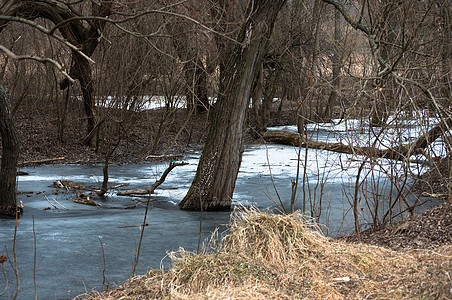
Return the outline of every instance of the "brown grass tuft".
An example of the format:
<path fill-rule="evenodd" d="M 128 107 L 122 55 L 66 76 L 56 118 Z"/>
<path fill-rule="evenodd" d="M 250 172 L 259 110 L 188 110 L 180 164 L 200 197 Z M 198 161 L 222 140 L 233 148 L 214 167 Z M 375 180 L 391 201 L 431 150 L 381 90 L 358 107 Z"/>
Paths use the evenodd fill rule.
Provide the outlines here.
<path fill-rule="evenodd" d="M 155 299 L 159 298 L 184 299 L 265 299 L 269 298 L 282 299 L 304 298 L 311 299 L 362 299 L 366 298 L 389 299 L 408 299 L 415 298 L 438 299 L 447 299 L 452 297 L 451 291 L 452 249 L 451 245 L 446 245 L 435 250 L 412 250 L 408 252 L 397 252 L 382 247 L 341 242 L 323 236 L 298 213 L 290 215 L 279 215 L 263 213 L 252 208 L 235 214 L 232 219 L 228 233 L 221 241 L 216 252 L 205 252 L 198 255 L 181 250 L 170 254 L 174 264 L 171 269 L 166 271 L 152 271 L 145 275 L 134 278 L 111 292 L 102 294 L 92 294 L 90 299 Z"/>

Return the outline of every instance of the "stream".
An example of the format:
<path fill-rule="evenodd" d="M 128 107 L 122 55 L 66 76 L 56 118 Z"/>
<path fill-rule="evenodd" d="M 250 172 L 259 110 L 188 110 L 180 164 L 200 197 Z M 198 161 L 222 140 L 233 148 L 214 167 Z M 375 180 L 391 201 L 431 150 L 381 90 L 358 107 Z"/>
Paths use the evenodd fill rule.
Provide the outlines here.
<path fill-rule="evenodd" d="M 52 182 L 59 180 L 71 180 L 86 186 L 100 186 L 102 182 L 102 165 L 81 165 L 57 164 L 21 168 L 30 175 L 18 177 L 18 192 L 32 192 L 18 195 L 24 206 L 24 213 L 18 221 L 15 245 L 20 286 L 17 299 L 34 299 L 36 282 L 38 299 L 61 299 L 70 298 L 95 289 L 99 291 L 105 289 L 105 282 L 111 287 L 121 283 L 132 275 L 134 258 L 141 232 L 146 205 L 142 203 L 133 209 L 121 209 L 137 204 L 131 197 L 117 196 L 117 190 L 110 191 L 105 198 L 92 198 L 103 207 L 86 206 L 72 202 L 76 195 L 60 189 L 57 195 Z M 304 171 L 305 149 L 301 149 L 299 160 L 297 147 L 275 145 L 246 146 L 234 193 L 234 204 L 253 205 L 260 209 L 289 210 L 292 190 L 292 183 L 296 178 L 298 162 L 301 166 L 295 208 L 302 209 L 304 198 L 307 210 L 316 207 L 315 214 L 320 211 L 319 221 L 325 234 L 332 236 L 353 232 L 353 215 L 350 206 L 360 160 L 348 155 L 311 149 L 307 151 L 305 184 L 303 189 L 302 179 Z M 166 253 L 182 248 L 188 251 L 197 251 L 200 234 L 200 212 L 181 211 L 177 206 L 188 190 L 196 170 L 200 152 L 188 152 L 183 160 L 189 164 L 176 167 L 157 190 L 149 207 L 136 274 L 143 274 L 150 269 L 170 267 L 171 262 Z M 119 189 L 147 188 L 158 179 L 169 163 L 149 162 L 140 164 L 110 165 L 110 185 L 127 184 Z M 384 171 L 394 162 L 381 161 L 381 165 L 367 165 L 361 175 L 372 179 L 360 193 L 363 226 L 370 222 L 364 199 L 371 196 L 370 201 L 380 201 L 379 209 L 384 213 L 388 199 L 397 196 Z M 9 286 L 3 299 L 12 299 L 16 291 L 16 280 L 13 269 L 13 243 L 15 219 L 0 218 L 0 255 L 7 255 L 9 260 L 3 264 Z M 202 218 L 202 240 L 208 239 L 217 227 L 220 233 L 225 231 L 231 212 L 204 212 Z M 338 132 L 346 132 L 344 128 L 324 127 L 315 131 L 319 140 L 338 140 Z M 419 198 L 425 202 L 417 211 L 421 212 L 438 204 L 438 200 Z M 5 277 L 0 273 L 0 294 L 5 287 Z M 407 198 L 414 202 L 417 196 L 407 193 Z M 418 166 L 412 166 L 413 171 L 422 172 Z M 394 165 L 395 175 L 402 169 Z"/>

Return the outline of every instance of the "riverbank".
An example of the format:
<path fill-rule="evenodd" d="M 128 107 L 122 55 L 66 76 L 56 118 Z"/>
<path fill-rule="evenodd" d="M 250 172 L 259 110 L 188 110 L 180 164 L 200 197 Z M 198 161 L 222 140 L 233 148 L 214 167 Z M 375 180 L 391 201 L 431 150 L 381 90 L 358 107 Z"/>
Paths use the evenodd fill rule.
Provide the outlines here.
<path fill-rule="evenodd" d="M 171 253 L 173 264 L 172 268 L 164 271 L 152 270 L 142 276 L 135 277 L 111 291 L 87 294 L 80 297 L 92 300 L 123 299 L 278 299 L 292 299 L 296 298 L 319 299 L 448 299 L 452 296 L 451 271 L 452 248 L 450 236 L 440 244 L 435 243 L 423 248 L 411 247 L 396 251 L 385 247 L 357 241 L 350 242 L 328 238 L 321 235 L 298 214 L 288 215 L 275 215 L 252 210 L 237 213 L 232 219 L 228 233 L 217 247 L 217 252 L 209 252 L 198 254 L 181 251 Z M 442 206 L 441 211 L 450 218 L 451 202 Z M 451 230 L 450 225 L 445 219 L 441 219 L 438 226 Z M 378 239 L 373 239 L 372 244 L 378 244 Z M 406 228 L 399 225 L 393 228 Z M 430 219 L 428 213 L 424 218 Z M 418 223 L 413 220 L 407 223 Z"/>

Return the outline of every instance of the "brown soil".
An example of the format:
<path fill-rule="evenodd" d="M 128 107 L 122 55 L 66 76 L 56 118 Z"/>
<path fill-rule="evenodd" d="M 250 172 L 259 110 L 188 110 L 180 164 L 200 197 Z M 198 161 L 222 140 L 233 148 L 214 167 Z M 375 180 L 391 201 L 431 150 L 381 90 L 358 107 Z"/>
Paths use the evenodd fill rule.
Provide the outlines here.
<path fill-rule="evenodd" d="M 363 242 L 368 244 L 384 246 L 394 250 L 419 249 L 434 249 L 444 245 L 452 245 L 452 197 L 451 199 L 436 207 L 427 211 L 421 215 L 417 215 L 401 221 L 389 227 L 377 230 L 369 229 L 357 235 L 345 237 L 344 240 L 355 242 Z"/>
<path fill-rule="evenodd" d="M 128 113 L 124 115 L 117 111 L 110 109 L 103 109 L 100 113 L 106 121 L 102 125 L 100 133 L 100 142 L 97 151 L 81 144 L 86 134 L 86 124 L 81 103 L 70 99 L 62 142 L 58 136 L 58 127 L 61 117 L 61 110 L 50 102 L 25 99 L 15 114 L 15 118 L 20 140 L 20 162 L 61 157 L 66 157 L 60 163 L 103 163 L 109 145 L 114 145 L 118 138 L 117 127 L 112 120 L 123 120 L 119 146 L 112 155 L 111 162 L 116 163 L 143 162 L 149 154 L 182 154 L 188 150 L 201 148 L 208 130 L 209 118 L 208 113 L 191 116 L 185 125 L 189 113 L 185 109 L 176 111 L 167 118 L 154 153 L 152 151 L 155 142 L 165 113 L 164 109 Z M 289 104 L 280 114 L 274 113 L 269 121 L 269 126 L 295 124 L 295 114 Z M 250 125 L 246 137 L 246 143 L 256 143 L 260 140 Z M 251 117 L 248 122 L 253 122 Z"/>

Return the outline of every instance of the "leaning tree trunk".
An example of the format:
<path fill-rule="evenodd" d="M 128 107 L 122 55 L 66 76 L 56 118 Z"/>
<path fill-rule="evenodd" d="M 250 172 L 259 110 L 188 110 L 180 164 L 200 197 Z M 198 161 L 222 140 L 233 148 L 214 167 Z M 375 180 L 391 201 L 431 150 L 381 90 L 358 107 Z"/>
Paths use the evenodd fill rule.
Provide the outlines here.
<path fill-rule="evenodd" d="M 11 111 L 11 105 L 8 99 L 5 91 L 0 84 L 0 130 L 2 141 L 2 150 L 3 150 L 1 163 L 0 176 L 0 214 L 11 216 L 15 216 L 17 209 L 16 178 L 18 156 L 19 154 L 19 142 Z"/>
<path fill-rule="evenodd" d="M 86 115 L 87 121 L 87 134 L 82 143 L 95 149 L 98 143 L 97 139 L 96 130 L 98 128 L 98 115 L 95 102 L 94 93 L 94 89 L 92 77 L 92 72 L 91 67 L 89 62 L 82 57 L 77 53 L 73 53 L 73 55 L 76 59 L 78 65 L 77 78 L 80 83 L 83 98 L 84 110 Z"/>
<path fill-rule="evenodd" d="M 281 0 L 258 0 L 253 2 L 255 10 L 249 13 L 250 17 L 243 25 L 240 31 L 238 40 L 240 44 L 235 45 L 221 79 L 220 90 L 205 145 L 198 166 L 197 173 L 187 194 L 179 205 L 182 209 L 195 210 L 221 210 L 230 209 L 232 202 L 232 196 L 241 161 L 244 146 L 245 118 L 252 86 L 256 71 L 262 60 L 267 48 L 268 40 L 270 36 L 280 8 L 285 1 Z"/>

